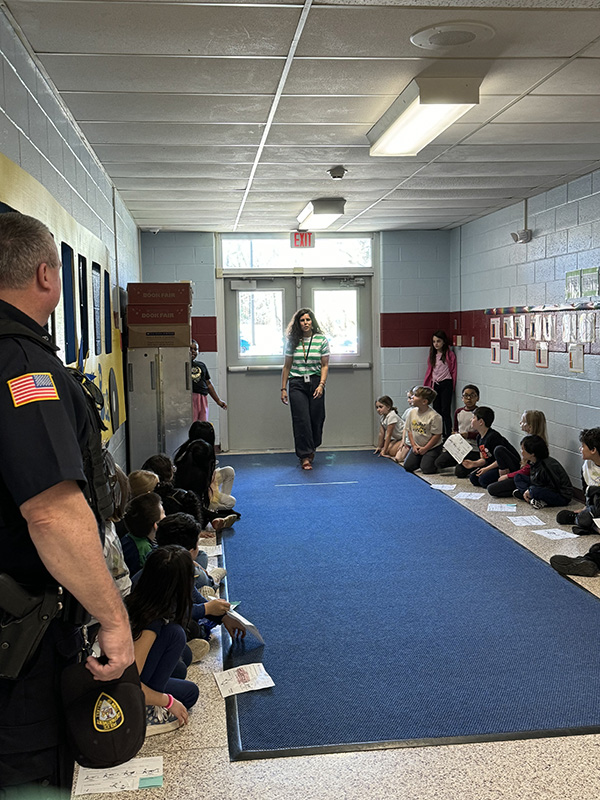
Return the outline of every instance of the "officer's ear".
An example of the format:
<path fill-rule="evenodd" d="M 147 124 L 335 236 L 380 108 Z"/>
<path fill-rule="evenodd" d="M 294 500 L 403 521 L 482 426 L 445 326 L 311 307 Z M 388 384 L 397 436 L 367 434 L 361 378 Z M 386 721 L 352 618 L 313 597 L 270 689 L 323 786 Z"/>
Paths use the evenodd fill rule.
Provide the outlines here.
<path fill-rule="evenodd" d="M 53 266 L 50 262 L 44 261 L 39 264 L 36 273 L 36 281 L 40 288 L 47 291 L 54 288 L 58 274 L 58 268 Z"/>

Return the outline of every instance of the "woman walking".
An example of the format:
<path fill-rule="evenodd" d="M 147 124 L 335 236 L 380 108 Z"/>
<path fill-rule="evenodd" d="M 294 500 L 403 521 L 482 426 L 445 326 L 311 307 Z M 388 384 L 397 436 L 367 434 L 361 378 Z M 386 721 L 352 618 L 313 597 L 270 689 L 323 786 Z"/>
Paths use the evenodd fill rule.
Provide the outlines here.
<path fill-rule="evenodd" d="M 295 313 L 288 325 L 284 367 L 282 373 L 281 399 L 284 404 L 289 404 L 291 410 L 296 454 L 300 460 L 302 469 L 311 470 L 316 449 L 320 446 L 322 439 L 322 431 L 325 418 L 325 386 L 328 374 L 329 352 L 328 342 L 321 330 L 311 309 L 303 308 Z"/>

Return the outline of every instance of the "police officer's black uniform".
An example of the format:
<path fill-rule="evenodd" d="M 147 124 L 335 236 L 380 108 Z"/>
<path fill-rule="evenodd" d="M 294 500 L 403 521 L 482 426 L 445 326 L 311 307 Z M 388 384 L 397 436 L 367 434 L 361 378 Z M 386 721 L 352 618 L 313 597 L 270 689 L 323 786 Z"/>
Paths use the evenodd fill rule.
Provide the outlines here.
<path fill-rule="evenodd" d="M 18 510 L 21 504 L 62 481 L 77 481 L 84 489 L 86 480 L 82 454 L 90 435 L 91 426 L 86 398 L 81 388 L 60 361 L 45 329 L 13 306 L 0 300 L 0 572 L 7 573 L 33 593 L 40 594 L 52 579 L 41 561 L 29 536 L 26 523 Z M 48 779 L 52 785 L 70 786 L 72 767 L 62 726 L 58 679 L 63 668 L 79 649 L 79 631 L 74 625 L 57 620 L 51 623 L 33 662 L 17 681 L 0 679 L 0 787 Z M 9 382 L 27 375 L 49 375 L 40 384 L 55 388 L 56 399 L 35 399 L 26 403 L 27 396 L 10 391 L 23 385 Z M 23 335 L 6 339 L 6 331 L 14 330 L 15 324 L 24 326 Z"/>

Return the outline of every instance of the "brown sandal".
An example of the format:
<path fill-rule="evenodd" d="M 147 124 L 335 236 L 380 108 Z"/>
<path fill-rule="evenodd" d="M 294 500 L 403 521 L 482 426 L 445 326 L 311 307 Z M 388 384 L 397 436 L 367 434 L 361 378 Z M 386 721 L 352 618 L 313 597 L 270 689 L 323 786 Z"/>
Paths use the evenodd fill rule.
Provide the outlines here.
<path fill-rule="evenodd" d="M 301 468 L 304 470 L 312 470 L 312 466 L 310 458 L 307 457 L 302 459 L 301 464 Z"/>

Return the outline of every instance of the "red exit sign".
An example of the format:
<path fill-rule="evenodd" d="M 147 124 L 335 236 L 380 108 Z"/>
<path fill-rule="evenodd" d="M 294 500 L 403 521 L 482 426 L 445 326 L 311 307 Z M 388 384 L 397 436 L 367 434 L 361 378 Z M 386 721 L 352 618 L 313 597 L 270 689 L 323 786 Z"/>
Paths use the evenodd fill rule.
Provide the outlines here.
<path fill-rule="evenodd" d="M 313 232 L 301 231 L 298 231 L 290 233 L 290 244 L 292 248 L 315 248 L 315 235 Z"/>

